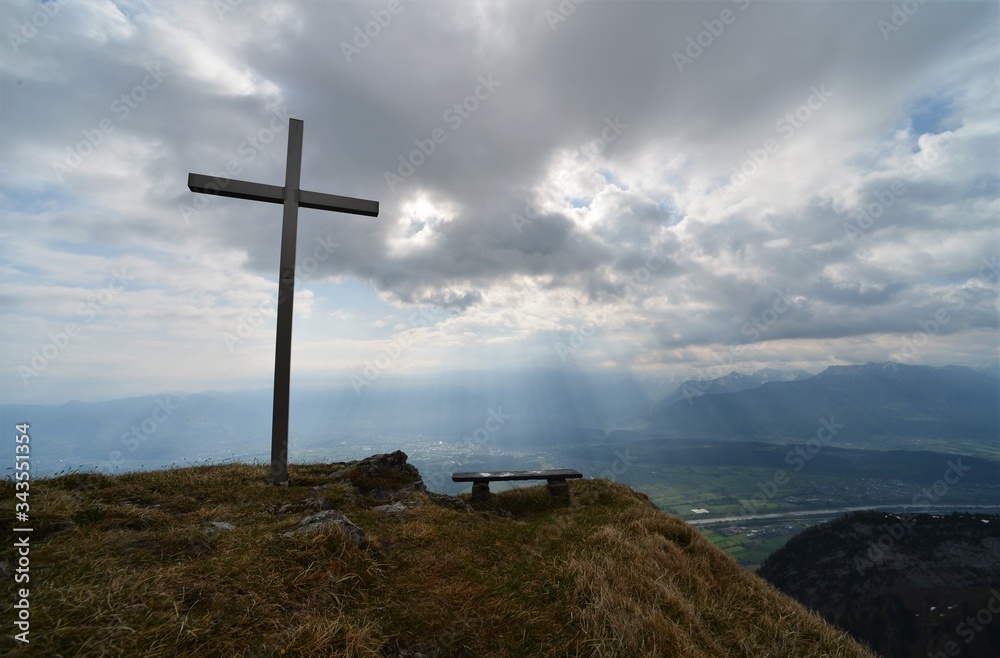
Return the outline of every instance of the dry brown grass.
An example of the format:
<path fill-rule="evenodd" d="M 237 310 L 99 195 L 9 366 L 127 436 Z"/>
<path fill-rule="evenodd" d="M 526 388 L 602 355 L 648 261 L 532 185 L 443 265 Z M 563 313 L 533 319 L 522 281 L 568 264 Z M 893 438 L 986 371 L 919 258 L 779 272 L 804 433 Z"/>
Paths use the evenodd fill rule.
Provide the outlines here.
<path fill-rule="evenodd" d="M 5 626 L 0 649 L 13 655 L 82 656 L 394 656 L 421 653 L 426 656 L 721 656 L 868 657 L 873 655 L 735 563 L 680 519 L 661 513 L 626 487 L 601 480 L 572 482 L 569 505 L 552 500 L 543 486 L 509 491 L 471 513 L 440 504 L 422 493 L 408 494 L 416 509 L 396 515 L 370 509 L 382 501 L 352 497 L 348 488 L 328 479 L 342 464 L 292 466 L 290 487 L 269 487 L 263 466 L 226 465 L 113 476 L 77 474 L 33 481 L 31 497 L 35 534 L 31 541 L 31 650 L 16 645 Z M 282 534 L 319 507 L 340 509 L 368 534 L 372 545 L 361 551 L 337 527 L 285 538 Z M 211 536 L 204 530 L 213 519 L 232 523 L 238 529 Z M 2 558 L 12 560 L 12 526 L 5 520 Z M 45 536 L 69 519 L 76 525 L 69 533 Z M 4 597 L 4 619 L 12 619 L 13 594 Z M 13 484 L 3 481 L 4 500 L 13 501 Z"/>

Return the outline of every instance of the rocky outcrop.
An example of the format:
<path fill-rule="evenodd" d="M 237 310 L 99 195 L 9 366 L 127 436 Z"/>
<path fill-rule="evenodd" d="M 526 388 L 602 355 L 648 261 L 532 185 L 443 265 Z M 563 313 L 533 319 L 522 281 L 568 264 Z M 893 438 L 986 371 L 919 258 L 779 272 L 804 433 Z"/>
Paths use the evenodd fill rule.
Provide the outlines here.
<path fill-rule="evenodd" d="M 427 490 L 417 468 L 407 462 L 408 456 L 402 450 L 391 453 L 378 454 L 358 461 L 347 462 L 344 468 L 337 472 L 332 477 L 349 483 L 363 494 L 381 499 L 394 499 L 400 494 Z"/>
<path fill-rule="evenodd" d="M 766 559 L 758 573 L 776 587 L 869 644 L 887 658 L 945 654 L 990 657 L 1000 653 L 1000 573 L 1000 516 L 985 514 L 895 514 L 865 510 L 806 530 Z M 985 617 L 996 618 L 991 624 L 983 621 Z"/>

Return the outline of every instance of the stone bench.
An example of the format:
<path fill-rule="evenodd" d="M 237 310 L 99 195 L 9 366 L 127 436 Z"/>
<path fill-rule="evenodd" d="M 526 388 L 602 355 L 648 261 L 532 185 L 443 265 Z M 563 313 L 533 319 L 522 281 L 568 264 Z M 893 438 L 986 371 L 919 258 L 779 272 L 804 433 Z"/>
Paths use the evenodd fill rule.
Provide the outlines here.
<path fill-rule="evenodd" d="M 455 482 L 473 482 L 472 501 L 485 501 L 491 498 L 489 483 L 495 481 L 547 480 L 547 490 L 555 497 L 568 497 L 568 488 L 567 479 L 583 477 L 582 473 L 572 469 L 555 469 L 551 470 L 519 471 L 485 472 L 470 472 L 454 473 L 451 478 Z"/>

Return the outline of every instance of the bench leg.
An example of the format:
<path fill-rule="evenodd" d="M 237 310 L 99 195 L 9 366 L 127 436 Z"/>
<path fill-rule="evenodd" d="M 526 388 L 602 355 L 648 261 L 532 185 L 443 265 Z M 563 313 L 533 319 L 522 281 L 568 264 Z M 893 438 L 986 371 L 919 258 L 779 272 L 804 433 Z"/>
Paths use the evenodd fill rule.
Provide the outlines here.
<path fill-rule="evenodd" d="M 489 486 L 489 482 L 473 482 L 471 500 L 487 502 L 492 498 Z"/>
<path fill-rule="evenodd" d="M 569 498 L 569 487 L 566 479 L 549 479 L 547 482 L 547 489 L 554 498 L 568 500 Z"/>

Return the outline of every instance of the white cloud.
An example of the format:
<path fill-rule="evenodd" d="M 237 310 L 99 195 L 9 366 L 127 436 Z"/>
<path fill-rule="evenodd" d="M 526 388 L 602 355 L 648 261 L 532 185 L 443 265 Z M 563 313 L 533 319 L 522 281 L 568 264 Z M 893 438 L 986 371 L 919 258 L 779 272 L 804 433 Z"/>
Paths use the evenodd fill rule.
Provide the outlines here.
<path fill-rule="evenodd" d="M 380 200 L 380 218 L 300 212 L 299 261 L 323 244 L 337 244 L 296 291 L 296 366 L 316 375 L 351 372 L 395 339 L 406 341 L 400 369 L 438 371 L 473 364 L 560 364 L 554 345 L 586 327 L 594 329 L 572 358 L 584 367 L 628 367 L 644 373 L 698 370 L 747 338 L 740 329 L 788 289 L 798 301 L 742 352 L 739 365 L 806 367 L 889 358 L 933 305 L 964 290 L 973 296 L 918 358 L 931 362 L 975 363 L 997 357 L 997 279 L 976 279 L 983 258 L 997 253 L 999 113 L 995 87 L 998 9 L 992 3 L 928 4 L 887 41 L 876 27 L 887 6 L 875 3 L 753 3 L 681 74 L 672 58 L 719 8 L 698 3 L 586 3 L 553 31 L 538 3 L 409 3 L 350 63 L 339 48 L 381 3 L 240 3 L 221 13 L 213 3 L 67 3 L 34 38 L 0 59 L 0 88 L 5 100 L 0 150 L 4 319 L 4 385 L 13 400 L 69 400 L 94 378 L 93 390 L 122 392 L 233 387 L 270 379 L 281 210 L 270 204 L 206 196 L 186 219 L 179 208 L 195 204 L 185 174 L 237 168 L 235 177 L 278 185 L 283 181 L 287 115 L 306 120 L 303 188 Z M 76 309 L 122 267 L 134 278 L 26 388 L 15 370 L 78 313 Z M 448 136 L 393 194 L 383 176 L 437 127 Z M 114 127 L 60 182 L 52 168 L 105 120 Z M 501 84 L 453 129 L 442 114 L 474 93 L 481 75 Z M 124 116 L 111 108 L 159 63 L 168 74 Z M 939 100 L 940 129 L 916 135 L 913 114 L 925 99 Z M 851 240 L 843 227 L 891 193 L 891 203 Z M 17 25 L 38 6 L 25 0 L 4 4 L 4 23 Z M 328 283 L 360 279 L 368 291 L 332 299 Z M 223 337 L 252 322 L 234 354 Z M 415 323 L 413 313 L 429 308 L 434 317 Z"/>

